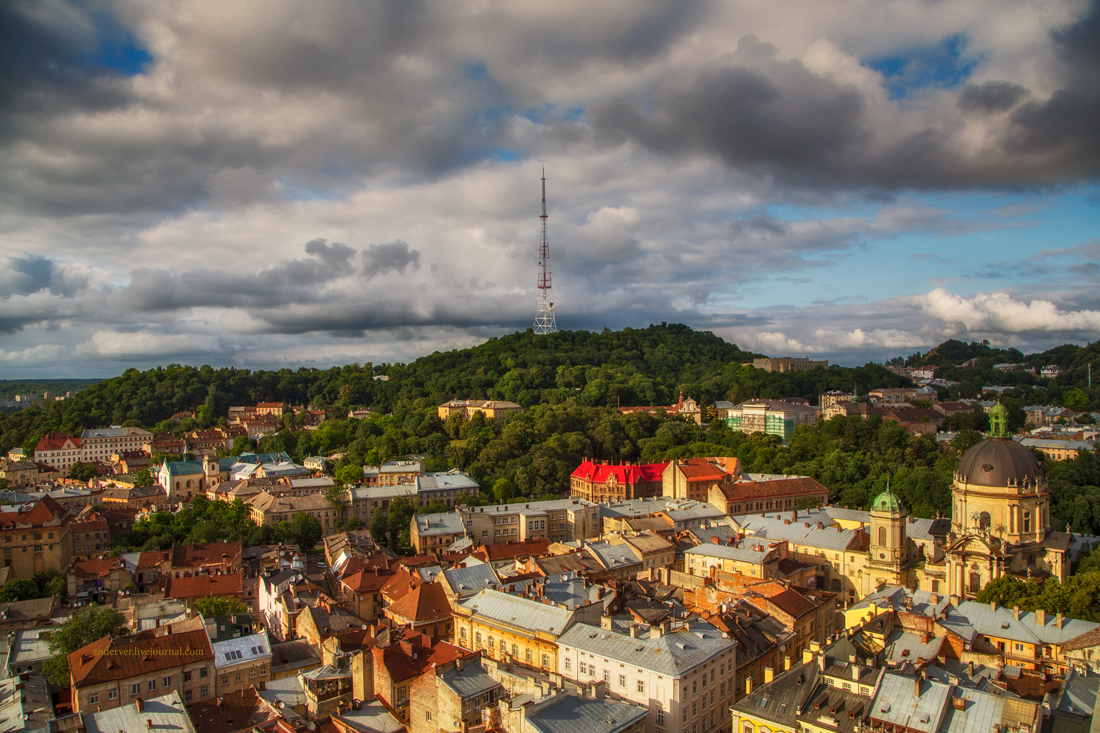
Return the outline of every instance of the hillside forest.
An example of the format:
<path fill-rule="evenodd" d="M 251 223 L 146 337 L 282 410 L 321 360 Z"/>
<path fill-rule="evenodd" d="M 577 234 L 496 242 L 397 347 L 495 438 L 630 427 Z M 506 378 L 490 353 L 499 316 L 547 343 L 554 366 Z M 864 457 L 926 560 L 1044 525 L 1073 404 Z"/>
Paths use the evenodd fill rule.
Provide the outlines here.
<path fill-rule="evenodd" d="M 481 484 L 484 501 L 556 497 L 567 491 L 569 475 L 583 459 L 653 462 L 693 456 L 737 455 L 745 472 L 810 475 L 829 488 L 832 503 L 863 508 L 889 483 L 914 515 L 929 517 L 950 512 L 950 485 L 958 456 L 989 428 L 983 413 L 953 416 L 947 427 L 959 434 L 943 445 L 932 436 L 914 437 L 880 418 L 838 418 L 799 428 L 787 446 L 772 436 L 741 434 L 714 419 L 707 429 L 666 413 L 621 415 L 616 405 L 674 405 L 681 393 L 709 406 L 719 399 L 736 403 L 751 398 L 803 397 L 816 404 L 819 394 L 832 389 L 865 394 L 872 388 L 909 385 L 909 380 L 872 363 L 858 368 L 829 367 L 783 374 L 753 369 L 752 355 L 710 333 L 671 325 L 604 333 L 567 332 L 535 337 L 530 331 L 493 339 L 475 348 L 428 355 L 409 364 L 356 364 L 335 368 L 265 371 L 172 365 L 142 372 L 133 370 L 83 389 L 74 398 L 0 416 L 0 448 L 32 448 L 48 429 L 79 435 L 84 428 L 129 424 L 172 434 L 223 423 L 229 406 L 278 401 L 324 408 L 330 417 L 315 430 L 298 430 L 291 415 L 282 430 L 257 443 L 239 438 L 233 450 L 285 451 L 297 460 L 314 455 L 330 456 L 333 475 L 351 481 L 360 467 L 407 455 L 425 455 L 429 470 L 462 469 Z M 1083 407 L 1100 408 L 1100 389 L 1087 387 L 1080 376 L 1094 360 L 1100 367 L 1100 347 L 1062 347 L 1046 353 L 1066 370 L 1056 380 L 1027 380 L 999 398 L 1010 409 L 1010 428 L 1023 426 L 1023 404 L 1085 400 Z M 1085 452 L 1078 460 L 1045 464 L 1054 495 L 1052 514 L 1057 527 L 1100 534 L 1100 477 L 1094 454 Z M 1001 384 L 1016 373 L 993 371 L 992 366 L 1018 357 L 982 344 L 946 343 L 924 355 L 913 355 L 906 364 L 953 363 L 977 357 L 979 364 L 962 384 Z M 453 397 L 513 400 L 528 409 L 499 425 L 481 418 L 439 420 L 436 406 Z M 369 407 L 375 413 L 364 419 L 347 419 L 350 408 Z M 174 422 L 168 418 L 182 410 L 196 411 L 197 419 Z M 953 397 L 951 386 L 940 393 L 944 399 Z"/>

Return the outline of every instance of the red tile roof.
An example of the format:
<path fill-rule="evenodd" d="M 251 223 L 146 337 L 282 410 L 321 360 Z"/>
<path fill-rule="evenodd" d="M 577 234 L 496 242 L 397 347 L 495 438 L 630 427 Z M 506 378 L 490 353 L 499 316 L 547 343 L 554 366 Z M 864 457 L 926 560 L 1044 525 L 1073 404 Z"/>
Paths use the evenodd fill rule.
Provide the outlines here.
<path fill-rule="evenodd" d="M 128 638 L 113 639 L 105 637 L 71 653 L 68 658 L 74 686 L 78 688 L 110 682 L 212 659 L 213 653 L 205 630 L 156 637 Z"/>
<path fill-rule="evenodd" d="M 254 686 L 244 690 L 226 694 L 216 698 L 210 698 L 188 705 L 187 709 L 195 729 L 204 733 L 230 733 L 265 725 L 280 719 L 280 714 L 258 695 Z"/>
<path fill-rule="evenodd" d="M 70 567 L 68 572 L 78 577 L 93 578 L 101 577 L 109 574 L 111 570 L 118 566 L 118 558 L 91 558 L 75 560 Z"/>
<path fill-rule="evenodd" d="M 358 593 L 372 593 L 379 592 L 386 583 L 393 577 L 394 573 L 387 570 L 381 571 L 375 567 L 368 570 L 362 570 L 349 576 L 345 576 L 341 581 L 349 590 Z"/>
<path fill-rule="evenodd" d="M 528 556 L 537 557 L 549 554 L 550 539 L 539 539 L 522 541 L 488 544 L 481 547 L 489 561 L 496 561 L 512 559 L 518 556 Z"/>
<path fill-rule="evenodd" d="M 65 447 L 66 442 L 71 441 L 74 447 L 79 448 L 82 446 L 82 438 L 71 437 L 63 433 L 57 432 L 48 432 L 36 445 L 35 450 L 59 450 Z"/>
<path fill-rule="evenodd" d="M 390 675 L 393 682 L 398 683 L 415 677 L 436 666 L 461 658 L 478 655 L 479 653 L 467 652 L 459 647 L 440 641 L 431 646 L 429 637 L 409 630 L 401 641 L 374 651 L 376 663 L 380 660 Z"/>
<path fill-rule="evenodd" d="M 216 565 L 231 562 L 241 553 L 241 542 L 224 542 L 220 543 L 197 544 L 173 547 L 173 567 L 201 567 L 207 565 Z"/>
<path fill-rule="evenodd" d="M 663 463 L 632 465 L 616 465 L 598 464 L 586 460 L 573 472 L 572 477 L 579 478 L 597 483 L 605 483 L 609 477 L 614 476 L 616 481 L 621 484 L 653 483 L 661 480 L 662 473 L 668 464 Z"/>
<path fill-rule="evenodd" d="M 169 599 L 187 599 L 210 596 L 229 596 L 240 595 L 243 589 L 241 572 L 224 575 L 205 575 L 176 578 L 169 578 L 165 591 L 165 597 Z"/>
<path fill-rule="evenodd" d="M 791 588 L 786 590 L 770 597 L 769 602 L 773 604 L 791 616 L 796 619 L 814 610 L 817 606 L 814 602 Z"/>

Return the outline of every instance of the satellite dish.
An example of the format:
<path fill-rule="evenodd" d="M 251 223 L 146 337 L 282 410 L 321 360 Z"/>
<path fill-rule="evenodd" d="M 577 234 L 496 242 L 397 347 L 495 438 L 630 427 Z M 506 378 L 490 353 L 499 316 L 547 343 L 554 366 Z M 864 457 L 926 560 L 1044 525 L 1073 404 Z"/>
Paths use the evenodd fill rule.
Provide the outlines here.
<path fill-rule="evenodd" d="M 311 722 L 307 724 L 307 728 L 312 731 L 312 730 L 316 730 L 316 723 L 312 722 Z"/>

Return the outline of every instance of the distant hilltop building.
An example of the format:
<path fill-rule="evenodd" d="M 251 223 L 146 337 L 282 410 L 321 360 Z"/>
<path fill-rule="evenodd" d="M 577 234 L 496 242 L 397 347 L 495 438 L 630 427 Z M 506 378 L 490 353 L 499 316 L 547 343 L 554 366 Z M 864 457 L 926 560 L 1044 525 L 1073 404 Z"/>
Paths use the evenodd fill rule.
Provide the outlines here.
<path fill-rule="evenodd" d="M 753 368 L 762 369 L 769 372 L 779 372 L 802 371 L 809 370 L 818 367 L 828 367 L 828 360 L 811 360 L 807 358 L 793 358 L 789 357 L 773 358 L 766 358 L 753 359 Z"/>
<path fill-rule="evenodd" d="M 451 414 L 458 413 L 467 419 L 471 419 L 475 413 L 481 412 L 488 419 L 495 420 L 499 425 L 508 415 L 523 412 L 523 407 L 511 401 L 463 399 L 452 399 L 438 407 L 438 417 L 445 422 Z"/>
<path fill-rule="evenodd" d="M 655 414 L 662 409 L 666 414 L 683 416 L 693 420 L 697 425 L 702 425 L 702 411 L 697 402 L 690 397 L 685 399 L 681 390 L 678 403 L 668 406 L 638 406 L 618 407 L 619 412 L 623 414 L 640 413 Z"/>

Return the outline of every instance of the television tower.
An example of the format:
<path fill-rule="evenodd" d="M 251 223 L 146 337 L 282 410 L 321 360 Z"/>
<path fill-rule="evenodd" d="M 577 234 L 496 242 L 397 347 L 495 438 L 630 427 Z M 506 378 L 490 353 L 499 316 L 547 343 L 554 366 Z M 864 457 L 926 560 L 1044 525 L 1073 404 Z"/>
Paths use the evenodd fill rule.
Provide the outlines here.
<path fill-rule="evenodd" d="M 549 247 L 547 234 L 546 185 L 545 170 L 543 167 L 542 184 L 542 212 L 540 217 L 542 225 L 542 237 L 539 250 L 539 259 L 540 271 L 538 277 L 536 304 L 536 317 L 533 331 L 537 334 L 544 334 L 556 332 L 556 322 L 553 302 L 549 300 L 551 296 L 551 273 L 549 269 Z"/>

